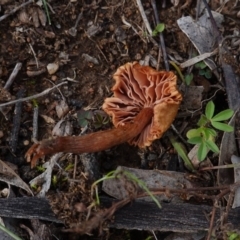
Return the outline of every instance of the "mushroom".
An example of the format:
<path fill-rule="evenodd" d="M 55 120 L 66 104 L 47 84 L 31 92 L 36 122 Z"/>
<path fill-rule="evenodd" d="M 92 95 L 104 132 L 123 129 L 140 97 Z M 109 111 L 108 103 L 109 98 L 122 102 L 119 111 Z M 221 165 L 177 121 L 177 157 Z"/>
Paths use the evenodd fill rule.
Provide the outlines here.
<path fill-rule="evenodd" d="M 113 77 L 116 82 L 112 89 L 114 96 L 106 99 L 103 105 L 103 109 L 111 116 L 115 128 L 109 130 L 97 132 L 81 136 L 68 136 L 58 137 L 54 139 L 44 140 L 35 144 L 27 151 L 26 156 L 28 162 L 31 162 L 31 167 L 35 166 L 38 159 L 45 155 L 60 152 L 82 153 L 91 152 L 98 152 L 128 141 L 131 144 L 143 148 L 151 145 L 152 141 L 161 137 L 165 131 L 169 128 L 177 113 L 182 97 L 176 86 L 177 78 L 173 72 L 161 71 L 157 71 L 148 66 L 141 66 L 136 62 L 128 63 L 118 68 Z"/>

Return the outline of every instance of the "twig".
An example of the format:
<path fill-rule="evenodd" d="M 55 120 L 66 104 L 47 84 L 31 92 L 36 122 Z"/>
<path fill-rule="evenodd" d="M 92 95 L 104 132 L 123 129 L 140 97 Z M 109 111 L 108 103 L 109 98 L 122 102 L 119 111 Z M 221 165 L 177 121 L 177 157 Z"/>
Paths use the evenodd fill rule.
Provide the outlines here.
<path fill-rule="evenodd" d="M 74 27 L 73 27 L 68 30 L 68 32 L 71 36 L 75 37 L 77 33 L 77 27 L 81 18 L 82 18 L 83 14 L 83 10 L 82 9 L 80 13 L 79 13 L 76 21 Z"/>
<path fill-rule="evenodd" d="M 217 40 L 219 45 L 220 44 L 222 40 L 222 36 L 218 28 L 215 20 L 213 16 L 210 8 L 206 0 L 203 0 L 205 6 L 209 15 L 210 20 L 213 28 L 217 35 Z"/>
<path fill-rule="evenodd" d="M 188 143 L 182 136 L 179 132 L 172 123 L 171 126 L 172 129 L 182 141 L 186 144 L 188 144 Z"/>
<path fill-rule="evenodd" d="M 9 90 L 9 89 L 16 77 L 18 73 L 22 66 L 22 63 L 20 62 L 18 62 L 15 66 L 13 70 L 6 83 L 5 84 L 4 89 Z"/>
<path fill-rule="evenodd" d="M 212 212 L 211 220 L 210 221 L 210 225 L 208 231 L 207 240 L 210 240 L 211 238 L 212 231 L 214 226 L 214 222 L 216 211 L 216 210 L 218 203 L 219 200 L 226 195 L 232 190 L 229 189 L 236 187 L 236 184 L 232 184 L 234 185 L 229 186 L 229 188 L 224 190 L 219 194 L 216 196 L 213 207 Z M 238 185 L 240 184 L 238 183 L 237 183 Z"/>
<path fill-rule="evenodd" d="M 97 228 L 99 226 L 106 220 L 111 218 L 116 211 L 120 208 L 121 208 L 130 202 L 131 202 L 132 199 L 128 198 L 126 199 L 124 199 L 112 204 L 112 206 L 107 209 L 100 210 L 98 213 L 89 220 L 86 221 L 82 224 L 77 227 L 70 229 L 64 229 L 63 232 L 71 232 L 83 234 L 84 233 L 90 234 L 92 230 Z"/>
<path fill-rule="evenodd" d="M 147 29 L 150 36 L 152 36 L 152 30 L 149 22 L 147 18 L 146 14 L 142 5 L 141 0 L 136 0 L 136 2 L 137 4 L 141 15 L 144 23 Z"/>
<path fill-rule="evenodd" d="M 192 58 L 184 62 L 179 65 L 180 68 L 185 68 L 193 65 L 203 60 L 205 60 L 205 59 L 215 55 L 218 53 L 218 49 L 217 47 L 214 51 L 207 53 L 202 54 Z"/>
<path fill-rule="evenodd" d="M 20 9 L 33 2 L 35 0 L 30 0 L 26 2 L 17 7 L 8 13 L 0 17 L 0 21 L 4 20 L 5 19 L 9 16 L 13 14 L 19 10 Z"/>
<path fill-rule="evenodd" d="M 16 152 L 18 143 L 18 138 L 20 127 L 21 121 L 22 107 L 22 103 L 20 102 L 18 102 L 15 106 L 13 120 L 13 124 L 11 136 L 10 143 L 10 148 L 14 154 Z M 17 94 L 18 99 L 19 98 L 22 98 L 24 95 L 25 91 L 24 89 L 20 89 Z"/>
<path fill-rule="evenodd" d="M 214 226 L 214 221 L 216 213 L 217 203 L 218 205 L 218 200 L 216 199 L 214 203 L 214 204 L 211 214 L 210 224 L 208 230 L 207 240 L 210 240 L 211 238 L 212 231 Z"/>
<path fill-rule="evenodd" d="M 22 66 L 22 63 L 20 62 L 18 62 L 15 66 L 13 70 L 6 83 L 5 84 L 4 89 L 6 89 L 8 91 L 16 77 L 18 73 Z M 7 111 L 8 113 L 8 110 L 3 108 L 1 107 L 0 106 L 0 111 L 5 117 L 7 119 L 6 114 Z M 6 110 L 6 112 L 4 111 Z"/>
<path fill-rule="evenodd" d="M 3 107 L 16 104 L 16 103 L 21 102 L 27 101 L 33 99 L 41 97 L 47 94 L 51 91 L 57 88 L 62 85 L 67 84 L 67 82 L 63 82 L 51 88 L 49 88 L 40 93 L 29 97 L 17 99 L 18 100 L 11 101 L 6 103 L 0 104 L 0 108 Z"/>
<path fill-rule="evenodd" d="M 200 111 L 202 108 L 202 104 L 205 102 L 207 102 L 214 98 L 218 91 L 222 90 L 222 88 L 218 88 L 213 95 L 209 98 L 202 101 L 201 102 L 201 107 L 198 109 L 194 111 L 192 111 L 188 109 L 185 109 L 192 114 L 194 114 L 196 112 Z"/>
<path fill-rule="evenodd" d="M 46 3 L 49 9 L 50 9 L 53 14 L 57 14 L 56 13 L 53 9 L 51 5 L 47 2 L 48 3 Z"/>
<path fill-rule="evenodd" d="M 39 110 L 38 106 L 35 106 L 33 112 L 33 131 L 32 136 L 33 142 L 37 141 L 38 137 L 38 120 Z"/>
<path fill-rule="evenodd" d="M 78 156 L 76 155 L 75 154 L 74 163 L 73 175 L 73 179 L 76 179 L 77 165 Z"/>
<path fill-rule="evenodd" d="M 159 36 L 160 44 L 159 48 L 160 48 L 163 55 L 163 59 L 165 67 L 166 70 L 169 71 L 169 65 L 167 57 L 166 49 L 164 40 L 163 33 L 160 33 Z M 156 1 L 155 0 L 151 0 L 151 2 L 154 13 L 157 25 L 158 24 L 160 23 L 160 22 L 157 9 L 156 5 Z"/>
<path fill-rule="evenodd" d="M 59 88 L 56 89 L 59 91 L 59 92 L 62 98 L 62 100 L 66 101 L 65 97 L 64 96 Z M 52 80 L 45 78 L 46 80 L 50 82 L 53 86 L 56 86 L 54 82 Z"/>
<path fill-rule="evenodd" d="M 102 51 L 97 42 L 93 40 L 90 36 L 89 37 L 87 33 L 87 36 L 89 39 L 90 40 L 94 43 L 100 52 L 103 56 L 107 63 L 109 63 L 108 59 L 107 58 L 103 52 Z"/>
<path fill-rule="evenodd" d="M 133 25 L 132 25 L 128 22 L 126 20 L 124 16 L 124 14 L 121 18 L 122 22 L 127 26 L 130 28 L 132 28 L 132 29 L 135 33 L 136 34 L 139 36 L 144 43 L 147 43 L 145 39 L 141 36 L 140 35 L 136 29 L 135 29 Z"/>
<path fill-rule="evenodd" d="M 34 58 L 36 62 L 37 70 L 39 67 L 39 65 L 36 54 L 31 44 L 29 42 L 29 46 L 33 54 Z"/>

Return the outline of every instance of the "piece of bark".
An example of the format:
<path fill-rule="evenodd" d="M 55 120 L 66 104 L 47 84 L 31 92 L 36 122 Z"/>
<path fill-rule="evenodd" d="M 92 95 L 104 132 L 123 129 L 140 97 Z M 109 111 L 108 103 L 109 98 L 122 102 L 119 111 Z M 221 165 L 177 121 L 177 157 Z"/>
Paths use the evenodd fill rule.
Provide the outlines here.
<path fill-rule="evenodd" d="M 209 227 L 209 222 L 207 218 L 208 214 L 212 212 L 212 207 L 203 204 L 199 205 L 195 205 L 187 203 L 161 203 L 162 209 L 158 208 L 154 202 L 145 202 L 135 201 L 118 210 L 114 215 L 114 220 L 109 223 L 109 227 L 114 228 L 131 230 L 135 229 L 139 230 L 160 231 L 164 231 L 183 232 L 187 233 L 199 231 L 207 231 Z M 228 223 L 232 224 L 235 229 L 239 226 L 240 218 L 240 208 L 233 209 L 235 210 L 230 210 L 228 218 Z M 117 201 L 111 198 L 107 197 L 102 197 L 101 202 L 105 207 L 110 207 L 113 201 Z M 220 211 L 218 208 L 214 221 L 219 220 L 220 215 Z"/>
<path fill-rule="evenodd" d="M 0 204 L 1 208 L 0 215 L 2 217 L 16 218 L 27 219 L 37 219 L 55 222 L 57 223 L 61 223 L 61 221 L 56 218 L 47 199 L 43 198 L 31 197 L 22 197 L 20 198 L 19 198 L 0 199 Z"/>

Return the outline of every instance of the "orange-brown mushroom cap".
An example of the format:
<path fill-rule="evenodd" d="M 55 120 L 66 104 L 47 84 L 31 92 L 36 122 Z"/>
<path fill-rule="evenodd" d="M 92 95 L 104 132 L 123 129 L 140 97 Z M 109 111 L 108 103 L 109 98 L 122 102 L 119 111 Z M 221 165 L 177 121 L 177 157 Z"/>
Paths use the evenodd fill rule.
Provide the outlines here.
<path fill-rule="evenodd" d="M 117 127 L 129 122 L 134 121 L 135 116 L 144 108 L 149 107 L 153 108 L 154 115 L 151 121 L 139 135 L 128 141 L 130 144 L 138 146 L 142 148 L 151 145 L 152 141 L 160 138 L 167 129 L 168 129 L 175 118 L 182 99 L 182 96 L 178 90 L 176 85 L 177 79 L 176 75 L 172 72 L 164 71 L 158 71 L 148 66 L 141 66 L 137 61 L 132 63 L 128 63 L 118 68 L 113 77 L 116 82 L 112 89 L 114 96 L 106 99 L 103 105 L 103 110 L 111 116 L 114 126 Z"/>

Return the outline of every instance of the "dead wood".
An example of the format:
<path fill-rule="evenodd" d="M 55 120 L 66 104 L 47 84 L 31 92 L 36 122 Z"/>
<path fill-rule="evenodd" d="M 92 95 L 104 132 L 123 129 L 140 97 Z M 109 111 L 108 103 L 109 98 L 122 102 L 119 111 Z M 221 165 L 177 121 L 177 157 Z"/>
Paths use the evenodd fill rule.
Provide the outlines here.
<path fill-rule="evenodd" d="M 110 223 L 109 222 L 109 227 L 113 228 L 133 230 L 134 229 L 140 230 L 159 231 L 164 231 L 183 232 L 187 233 L 199 231 L 207 231 L 209 227 L 209 222 L 208 217 L 212 210 L 212 206 L 204 205 L 196 205 L 188 203 L 161 203 L 162 209 L 158 208 L 156 204 L 152 202 L 145 202 L 135 201 L 120 209 L 115 214 L 114 220 Z M 227 220 L 234 228 L 238 226 L 240 221 L 240 208 L 236 208 L 229 211 L 228 219 Z M 108 207 L 113 203 L 113 199 L 105 197 L 100 200 L 104 206 Z M 215 222 L 220 216 L 220 209 L 216 209 Z"/>

